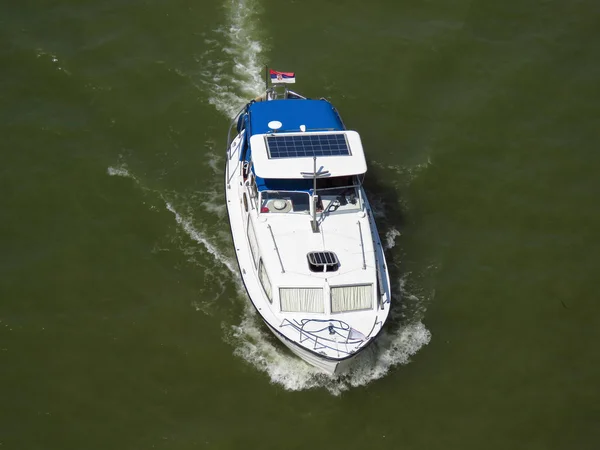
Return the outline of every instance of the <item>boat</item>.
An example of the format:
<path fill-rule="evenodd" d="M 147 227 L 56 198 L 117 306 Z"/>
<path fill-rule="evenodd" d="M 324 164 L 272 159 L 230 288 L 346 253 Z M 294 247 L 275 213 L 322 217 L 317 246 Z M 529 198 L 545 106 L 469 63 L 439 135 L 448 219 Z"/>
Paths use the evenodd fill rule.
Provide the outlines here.
<path fill-rule="evenodd" d="M 226 204 L 233 242 L 242 280 L 250 301 L 271 332 L 296 355 L 325 373 L 337 375 L 350 371 L 357 356 L 371 344 L 382 330 L 388 316 L 391 304 L 390 280 L 383 249 L 372 211 L 363 186 L 367 166 L 360 133 L 346 128 L 336 108 L 326 99 L 309 99 L 289 89 L 288 85 L 295 80 L 295 73 L 270 71 L 265 92 L 245 105 L 231 123 L 227 139 L 225 179 Z"/>

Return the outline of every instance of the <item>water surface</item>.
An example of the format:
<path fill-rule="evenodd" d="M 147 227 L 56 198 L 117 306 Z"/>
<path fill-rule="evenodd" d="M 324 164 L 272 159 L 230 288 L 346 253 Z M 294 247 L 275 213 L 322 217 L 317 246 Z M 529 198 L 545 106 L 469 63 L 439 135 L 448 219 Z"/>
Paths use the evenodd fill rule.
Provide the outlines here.
<path fill-rule="evenodd" d="M 273 448 L 507 449 L 596 449 L 600 440 L 600 357 L 600 310 L 597 293 L 599 209 L 598 92 L 600 41 L 596 2 L 511 1 L 500 4 L 468 1 L 395 2 L 230 0 L 70 1 L 31 0 L 0 5 L 0 124 L 3 140 L 0 163 L 0 443 L 4 449 Z M 222 189 L 226 130 L 233 114 L 264 88 L 264 63 L 278 70 L 297 71 L 297 91 L 312 97 L 326 97 L 336 105 L 348 127 L 360 131 L 368 156 L 367 190 L 376 209 L 396 292 L 393 315 L 382 337 L 353 374 L 337 379 L 320 374 L 284 349 L 254 315 L 241 287 L 228 228 Z"/>

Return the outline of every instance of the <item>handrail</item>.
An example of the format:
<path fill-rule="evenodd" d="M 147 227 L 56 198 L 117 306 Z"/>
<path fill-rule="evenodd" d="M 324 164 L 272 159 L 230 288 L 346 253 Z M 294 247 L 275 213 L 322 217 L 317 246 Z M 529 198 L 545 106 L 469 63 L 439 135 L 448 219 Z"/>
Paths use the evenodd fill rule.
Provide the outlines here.
<path fill-rule="evenodd" d="M 286 89 L 286 93 L 288 97 L 290 93 L 296 96 L 301 99 L 306 99 L 306 97 L 302 96 L 302 95 L 295 92 L 291 90 Z"/>
<path fill-rule="evenodd" d="M 382 277 L 381 278 L 381 273 L 379 265 L 379 257 L 378 259 L 376 255 L 376 267 L 377 285 L 378 305 L 380 309 L 384 309 L 383 294 L 384 296 Z"/>
<path fill-rule="evenodd" d="M 360 221 L 357 221 L 357 225 L 358 225 L 361 245 L 363 261 L 363 270 L 366 270 L 366 260 L 364 246 L 363 238 L 362 234 L 362 230 Z"/>
<path fill-rule="evenodd" d="M 244 185 L 245 190 L 248 196 L 250 205 L 252 210 L 257 209 L 258 206 L 255 199 L 252 197 L 250 188 L 249 183 L 248 185 L 247 182 Z"/>
<path fill-rule="evenodd" d="M 350 353 L 347 349 L 347 345 L 358 345 L 360 346 L 372 339 L 366 335 L 364 339 L 350 339 L 348 334 L 344 341 L 340 341 L 317 335 L 316 333 L 319 333 L 330 328 L 331 320 L 303 319 L 300 325 L 294 318 L 294 323 L 285 317 L 279 326 L 281 327 L 290 326 L 299 332 L 300 336 L 300 343 L 308 339 L 314 343 L 313 348 L 315 350 L 324 348 L 349 355 Z M 304 329 L 304 326 L 309 322 L 316 322 L 327 322 L 328 325 L 318 330 L 311 332 Z M 345 325 L 349 328 L 347 330 L 340 326 L 333 325 L 334 331 L 334 336 L 338 336 L 345 337 L 338 330 L 346 331 L 352 328 L 346 323 L 341 321 L 337 321 Z M 369 335 L 370 335 L 377 324 L 376 319 Z M 340 348 L 340 344 L 346 346 L 346 350 Z"/>
<path fill-rule="evenodd" d="M 385 270 L 385 259 L 381 242 L 377 235 L 377 231 L 371 216 L 371 210 L 367 208 L 367 216 L 371 224 L 371 233 L 374 244 L 376 242 L 375 256 L 377 283 L 378 306 L 380 309 L 384 309 L 383 295 L 385 294 L 383 284 L 380 264 Z"/>
<path fill-rule="evenodd" d="M 368 335 L 370 340 L 370 336 L 372 335 L 373 331 L 377 325 L 377 324 L 381 324 L 381 326 L 383 326 L 383 322 L 381 321 L 377 321 L 377 317 L 376 317 L 372 327 Z"/>
<path fill-rule="evenodd" d="M 270 223 L 269 225 L 268 223 L 267 228 L 269 229 L 274 245 L 280 264 L 281 268 L 281 273 L 285 273 L 284 265 L 283 265 L 282 261 L 278 248 Z"/>
<path fill-rule="evenodd" d="M 232 129 L 235 124 L 235 119 L 231 124 L 229 128 L 227 139 L 227 143 L 226 154 L 227 158 L 226 165 L 226 171 L 227 187 L 229 190 L 231 186 L 230 183 L 230 172 L 229 168 L 230 160 L 230 148 L 231 144 L 230 137 Z"/>
<path fill-rule="evenodd" d="M 239 117 L 247 106 L 245 104 L 240 111 L 235 115 L 230 125 L 227 137 L 226 154 L 227 155 L 226 168 L 227 188 L 230 189 L 230 174 L 229 170 L 230 154 L 230 148 L 232 140 L 231 139 L 231 133 L 239 118 Z"/>

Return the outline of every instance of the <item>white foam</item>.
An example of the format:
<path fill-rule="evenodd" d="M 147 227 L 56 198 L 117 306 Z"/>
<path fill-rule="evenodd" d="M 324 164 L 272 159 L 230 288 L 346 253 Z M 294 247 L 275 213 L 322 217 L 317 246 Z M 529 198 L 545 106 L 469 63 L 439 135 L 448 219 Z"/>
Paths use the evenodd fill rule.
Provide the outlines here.
<path fill-rule="evenodd" d="M 132 175 L 130 173 L 125 165 L 122 165 L 118 167 L 108 167 L 107 172 L 108 176 L 118 176 L 135 179 L 136 178 Z"/>
<path fill-rule="evenodd" d="M 255 0 L 233 0 L 225 3 L 227 24 L 213 31 L 218 39 L 208 39 L 204 41 L 209 47 L 200 58 L 200 62 L 205 69 L 200 73 L 202 82 L 209 90 L 209 103 L 228 117 L 233 118 L 248 101 L 264 91 L 264 82 L 261 77 L 263 72 L 263 56 L 264 46 L 261 42 L 257 17 L 260 13 L 260 4 Z"/>
<path fill-rule="evenodd" d="M 394 248 L 395 244 L 396 237 L 400 236 L 402 234 L 394 227 L 391 228 L 391 229 L 387 231 L 385 237 L 386 241 L 384 246 L 384 250 L 388 250 Z"/>
<path fill-rule="evenodd" d="M 240 283 L 237 267 L 233 261 L 222 253 L 208 237 L 194 226 L 191 216 L 193 205 L 206 195 L 196 196 L 197 192 L 183 197 L 175 192 L 168 194 L 187 207 L 187 216 L 178 211 L 160 192 L 156 191 L 157 195 L 164 201 L 166 207 L 174 216 L 177 223 L 187 236 L 199 244 L 232 274 L 241 300 L 245 305 L 241 323 L 237 325 L 225 324 L 225 332 L 234 349 L 234 353 L 268 375 L 270 380 L 287 390 L 296 391 L 317 388 L 325 389 L 336 396 L 353 387 L 363 386 L 383 377 L 394 367 L 409 363 L 411 357 L 430 341 L 431 334 L 420 321 L 425 308 L 418 305 L 424 302 L 417 296 L 406 292 L 408 273 L 399 282 L 401 294 L 411 303 L 411 309 L 420 313 L 407 321 L 401 308 L 393 309 L 388 323 L 376 342 L 359 355 L 352 370 L 343 376 L 334 376 L 326 374 L 302 361 L 281 344 L 276 339 L 264 325 L 254 311 Z M 146 190 L 137 178 L 130 172 L 125 164 L 107 168 L 108 175 L 130 178 Z M 196 310 L 210 315 L 214 303 L 213 301 L 194 301 L 191 306 Z M 209 211 L 219 215 L 222 211 L 220 205 L 204 202 L 199 204 Z M 393 227 L 385 236 L 389 248 L 400 233 Z M 180 249 L 191 259 L 195 258 L 195 249 Z M 217 298 L 224 294 L 225 288 L 221 281 Z M 227 233 L 216 234 L 224 240 L 230 241 Z M 210 272 L 211 281 L 219 277 Z"/>
<path fill-rule="evenodd" d="M 193 225 L 191 220 L 180 215 L 170 203 L 166 201 L 166 208 L 174 214 L 176 221 L 182 228 L 189 237 L 198 243 L 204 246 L 205 249 L 219 262 L 229 269 L 230 272 L 236 275 L 238 273 L 234 263 L 222 253 L 197 229 Z"/>
<path fill-rule="evenodd" d="M 359 355 L 350 372 L 341 376 L 335 376 L 323 373 L 318 369 L 309 365 L 291 353 L 271 335 L 247 300 L 241 324 L 231 327 L 230 341 L 235 347 L 234 353 L 268 375 L 271 381 L 290 391 L 297 391 L 315 388 L 323 388 L 336 396 L 353 387 L 363 386 L 383 377 L 395 366 L 408 364 L 411 357 L 430 342 L 431 334 L 420 320 L 409 321 L 405 323 L 393 324 L 394 316 L 391 319 L 373 344 Z M 405 281 L 400 285 L 405 285 Z"/>

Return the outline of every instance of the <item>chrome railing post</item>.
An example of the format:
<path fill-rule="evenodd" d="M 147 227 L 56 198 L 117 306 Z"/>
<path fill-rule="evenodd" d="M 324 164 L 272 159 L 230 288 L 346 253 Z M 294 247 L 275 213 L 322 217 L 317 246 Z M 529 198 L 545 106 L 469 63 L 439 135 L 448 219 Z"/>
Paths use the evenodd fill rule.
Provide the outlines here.
<path fill-rule="evenodd" d="M 364 246 L 363 238 L 362 234 L 362 230 L 360 221 L 357 221 L 358 229 L 359 227 L 360 243 L 362 251 L 363 265 L 363 270 L 366 270 L 366 260 Z"/>
<path fill-rule="evenodd" d="M 281 269 L 281 273 L 285 273 L 284 265 L 283 265 L 282 261 L 278 248 L 270 223 L 269 225 L 268 223 L 267 228 L 269 229 L 274 245 L 274 249 L 275 249 L 280 263 Z"/>

